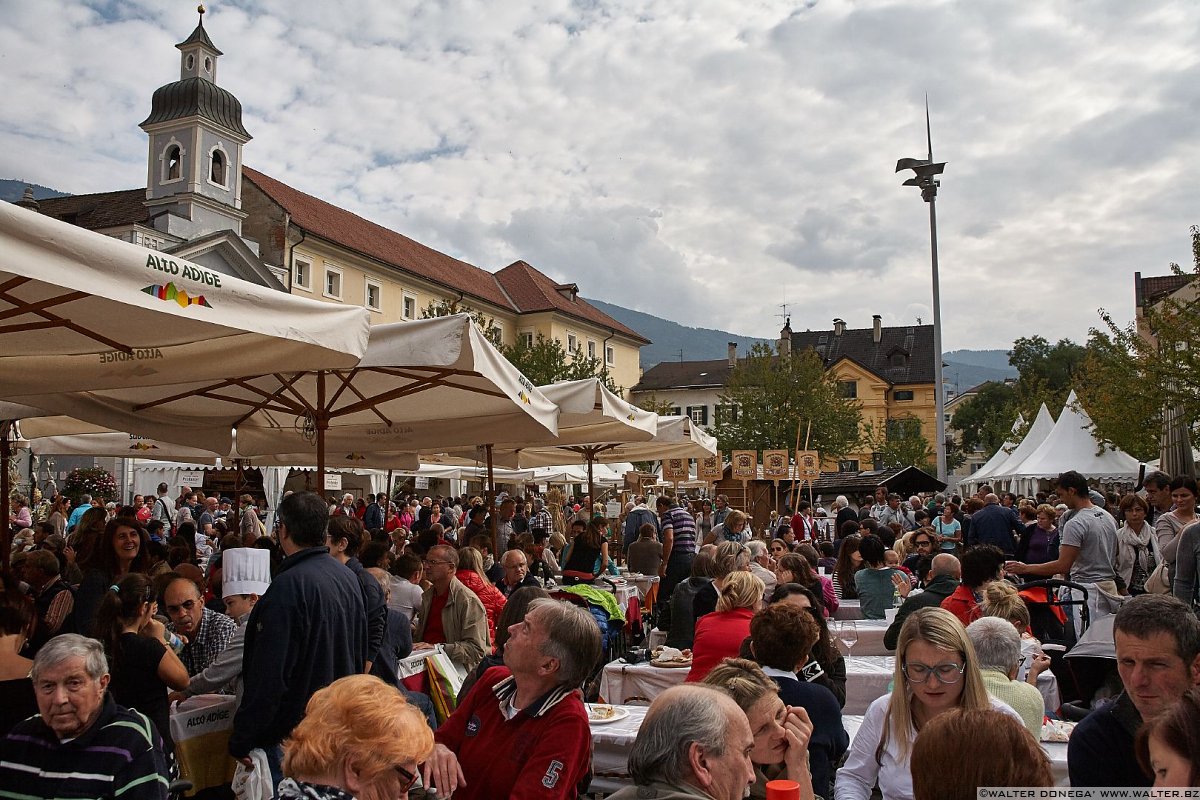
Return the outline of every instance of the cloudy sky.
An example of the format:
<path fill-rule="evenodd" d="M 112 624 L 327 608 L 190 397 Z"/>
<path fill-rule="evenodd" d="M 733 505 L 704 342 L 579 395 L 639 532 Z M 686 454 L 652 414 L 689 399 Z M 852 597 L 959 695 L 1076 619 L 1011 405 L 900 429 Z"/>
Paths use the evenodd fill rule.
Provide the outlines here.
<path fill-rule="evenodd" d="M 690 324 L 774 337 L 786 302 L 796 329 L 827 327 L 834 316 L 864 328 L 876 312 L 890 325 L 932 320 L 927 206 L 893 172 L 897 157 L 925 155 L 925 93 L 932 108 L 935 158 L 948 161 L 938 205 L 945 348 L 1000 348 L 1029 333 L 1083 340 L 1102 306 L 1124 320 L 1132 317 L 1133 273 L 1166 274 L 1170 260 L 1190 264 L 1189 226 L 1200 222 L 1200 4 L 1189 2 L 845 0 L 534 0 L 489 2 L 410 0 L 213 0 L 205 26 L 224 54 L 216 77 L 244 103 L 249 166 L 492 271 L 522 257 L 550 275 L 578 282 L 585 294 Z M 195 4 L 182 0 L 0 1 L 0 174 L 76 193 L 144 186 L 147 145 L 140 129 L 154 88 L 178 78 L 178 43 L 196 26 Z"/>

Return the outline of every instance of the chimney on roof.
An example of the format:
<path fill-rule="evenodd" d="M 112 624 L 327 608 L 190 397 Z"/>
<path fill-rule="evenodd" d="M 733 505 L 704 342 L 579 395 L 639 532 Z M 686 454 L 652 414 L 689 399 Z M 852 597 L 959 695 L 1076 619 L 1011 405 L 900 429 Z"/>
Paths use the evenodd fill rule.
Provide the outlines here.
<path fill-rule="evenodd" d="M 873 341 L 876 345 L 880 343 L 882 334 L 881 321 L 881 315 L 875 314 L 877 315 L 873 315 Z"/>
<path fill-rule="evenodd" d="M 735 368 L 737 364 L 737 342 L 728 342 L 728 364 L 731 369 Z"/>
<path fill-rule="evenodd" d="M 32 187 L 27 185 L 24 190 L 22 198 L 14 204 L 35 212 L 39 212 L 39 204 L 35 198 L 33 192 Z"/>
<path fill-rule="evenodd" d="M 846 322 L 840 318 L 835 318 L 833 322 L 834 327 L 833 332 L 835 336 L 840 336 L 844 333 Z"/>

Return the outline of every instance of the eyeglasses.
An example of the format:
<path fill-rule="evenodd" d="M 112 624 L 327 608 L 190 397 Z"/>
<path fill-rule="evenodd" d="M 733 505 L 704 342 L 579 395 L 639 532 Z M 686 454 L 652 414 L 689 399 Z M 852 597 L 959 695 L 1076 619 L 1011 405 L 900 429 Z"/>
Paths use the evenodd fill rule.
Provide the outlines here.
<path fill-rule="evenodd" d="M 902 671 L 909 681 L 916 684 L 925 684 L 931 675 L 936 677 L 938 682 L 948 685 L 958 683 L 961 679 L 966 664 L 956 664 L 952 662 L 947 662 L 931 666 L 917 662 L 903 664 Z"/>
<path fill-rule="evenodd" d="M 401 776 L 401 787 L 400 791 L 402 794 L 408 792 L 416 782 L 418 776 L 400 765 L 396 765 L 392 768 Z"/>
<path fill-rule="evenodd" d="M 179 613 L 181 610 L 192 611 L 200 601 L 194 599 L 190 599 L 178 605 L 166 605 L 165 608 L 169 614 Z"/>

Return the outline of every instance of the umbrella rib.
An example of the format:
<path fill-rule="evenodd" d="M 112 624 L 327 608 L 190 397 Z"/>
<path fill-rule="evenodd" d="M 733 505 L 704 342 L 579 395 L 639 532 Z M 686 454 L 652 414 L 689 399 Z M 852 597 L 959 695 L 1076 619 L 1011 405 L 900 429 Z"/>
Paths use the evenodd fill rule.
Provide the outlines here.
<path fill-rule="evenodd" d="M 209 396 L 205 393 L 224 388 L 232 384 L 233 380 L 225 380 L 202 388 L 198 391 L 187 391 L 154 400 L 146 403 L 134 405 L 132 411 L 140 411 L 166 404 L 185 398 L 201 394 Z"/>
<path fill-rule="evenodd" d="M 441 379 L 442 375 L 436 375 L 425 377 L 415 378 L 413 383 L 375 396 L 343 408 L 331 413 L 331 416 L 343 416 L 365 410 L 382 403 L 419 393 L 443 384 Z M 443 371 L 443 374 L 452 374 L 452 371 Z"/>
<path fill-rule="evenodd" d="M 273 393 L 272 397 L 279 399 L 281 393 L 285 391 L 290 394 L 303 409 L 307 412 L 315 414 L 317 410 L 294 388 L 294 384 L 307 373 L 293 373 L 290 378 L 285 378 L 284 374 L 275 373 L 274 376 L 280 383 L 280 388 L 278 392 Z"/>
<path fill-rule="evenodd" d="M 343 392 L 350 387 L 350 382 L 358 370 L 352 370 L 345 372 L 335 370 L 330 373 L 341 381 L 341 385 L 337 389 L 328 401 L 326 405 L 331 408 L 335 405 Z"/>
<path fill-rule="evenodd" d="M 0 321 L 26 313 L 36 313 L 51 306 L 69 302 L 87 297 L 85 292 L 72 292 L 58 297 L 50 298 L 34 303 L 20 301 L 10 296 L 7 292 L 0 289 L 0 298 L 14 304 L 14 308 L 0 312 Z"/>
<path fill-rule="evenodd" d="M 6 292 L 9 287 L 22 284 L 11 282 L 0 288 L 0 299 L 13 304 L 14 308 L 3 313 L 8 315 L 30 313 L 42 317 L 49 324 L 36 324 L 36 328 L 17 325 L 0 329 L 0 332 L 15 332 L 52 327 L 63 327 L 121 352 L 132 353 L 133 347 L 115 341 L 46 310 L 40 306 L 56 302 L 65 302 L 69 299 L 78 299 L 88 296 L 84 293 L 76 292 L 53 299 L 34 304 L 13 297 Z"/>
<path fill-rule="evenodd" d="M 350 384 L 347 377 L 344 387 L 364 402 L 370 402 L 357 388 Z M 391 426 L 392 422 L 378 409 L 377 405 L 372 403 L 370 407 L 371 411 L 376 414 L 385 425 Z M 338 394 L 340 394 L 340 388 Z"/>

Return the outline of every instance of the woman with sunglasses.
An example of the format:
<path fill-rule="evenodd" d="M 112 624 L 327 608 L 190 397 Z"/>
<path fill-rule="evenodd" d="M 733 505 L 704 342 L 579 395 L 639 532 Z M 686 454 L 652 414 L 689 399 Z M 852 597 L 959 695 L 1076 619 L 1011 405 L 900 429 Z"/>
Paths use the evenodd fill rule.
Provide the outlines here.
<path fill-rule="evenodd" d="M 153 585 L 148 576 L 132 572 L 110 587 L 101 601 L 95 622 L 95 634 L 105 645 L 111 676 L 109 690 L 117 704 L 140 711 L 153 721 L 164 741 L 164 752 L 170 762 L 175 752 L 169 725 L 168 689 L 182 692 L 191 683 L 187 671 L 177 654 L 185 643 L 177 636 L 167 631 L 163 623 L 154 616 L 157 610 Z"/>
<path fill-rule="evenodd" d="M 407 702 L 399 690 L 370 675 L 355 675 L 342 678 L 313 694 L 307 705 L 305 716 L 283 744 L 284 755 L 282 767 L 285 776 L 275 795 L 282 800 L 391 800 L 405 797 L 416 781 L 419 764 L 433 752 L 433 734 L 421 712 Z"/>
<path fill-rule="evenodd" d="M 914 796 L 910 763 L 914 742 L 919 732 L 932 720 L 952 709 L 976 710 L 994 708 L 1021 719 L 1011 708 L 987 695 L 972 644 L 956 617 L 945 609 L 931 607 L 915 610 L 905 621 L 898 640 L 893 691 L 870 704 L 844 765 L 836 774 L 835 800 L 867 800 L 877 784 L 884 800 L 911 800 Z"/>

